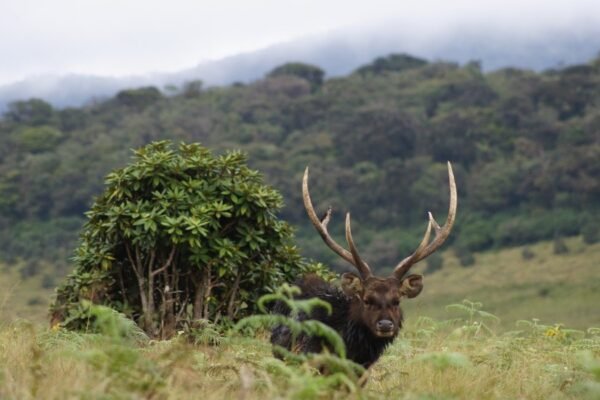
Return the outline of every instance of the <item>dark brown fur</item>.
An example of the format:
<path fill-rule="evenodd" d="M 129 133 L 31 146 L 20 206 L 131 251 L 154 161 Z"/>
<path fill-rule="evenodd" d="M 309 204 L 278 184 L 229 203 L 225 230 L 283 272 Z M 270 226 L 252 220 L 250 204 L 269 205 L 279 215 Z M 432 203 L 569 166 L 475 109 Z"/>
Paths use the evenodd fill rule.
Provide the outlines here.
<path fill-rule="evenodd" d="M 403 315 L 399 305 L 402 294 L 399 281 L 394 278 L 370 278 L 360 283 L 360 279 L 355 274 L 343 274 L 342 289 L 334 286 L 313 275 L 302 278 L 296 283 L 303 292 L 298 298 L 319 298 L 331 304 L 333 311 L 329 316 L 324 309 L 318 308 L 309 315 L 299 315 L 298 320 L 314 319 L 323 322 L 338 332 L 346 345 L 347 357 L 353 361 L 368 368 L 379 358 L 385 349 L 397 336 L 402 325 Z M 286 326 L 277 326 L 272 331 L 271 342 L 287 349 L 303 352 L 320 352 L 325 344 L 320 338 L 301 336 L 293 347 L 291 332 Z M 274 312 L 286 315 L 290 312 L 283 303 L 277 303 Z"/>
<path fill-rule="evenodd" d="M 299 320 L 310 319 L 318 320 L 330 326 L 340 334 L 346 346 L 348 358 L 366 367 L 372 365 L 380 356 L 384 350 L 397 336 L 402 324 L 403 317 L 400 302 L 402 297 L 412 298 L 417 296 L 423 288 L 423 277 L 419 275 L 407 275 L 412 266 L 437 250 L 444 242 L 450 233 L 455 220 L 457 204 L 457 190 L 451 165 L 448 161 L 450 197 L 448 216 L 444 225 L 440 227 L 430 212 L 427 228 L 419 246 L 411 255 L 405 258 L 395 267 L 391 276 L 386 278 L 375 277 L 370 267 L 361 257 L 352 237 L 350 212 L 346 214 L 345 235 L 349 250 L 342 247 L 330 236 L 327 228 L 332 216 L 331 205 L 322 217 L 318 218 L 312 203 L 308 187 L 308 166 L 305 171 L 302 183 L 303 202 L 309 219 L 327 246 L 342 258 L 354 266 L 360 274 L 346 273 L 342 275 L 341 289 L 334 287 L 315 276 L 307 276 L 296 283 L 302 290 L 301 298 L 310 298 L 317 297 L 330 303 L 333 309 L 332 315 L 327 315 L 324 310 L 315 310 L 309 315 L 298 315 Z M 290 331 L 286 326 L 278 326 L 272 330 L 271 342 L 287 349 L 305 352 L 320 352 L 325 344 L 319 337 L 300 337 L 295 344 Z M 282 303 L 275 306 L 275 313 L 290 314 Z M 436 236 L 430 240 L 432 230 Z"/>

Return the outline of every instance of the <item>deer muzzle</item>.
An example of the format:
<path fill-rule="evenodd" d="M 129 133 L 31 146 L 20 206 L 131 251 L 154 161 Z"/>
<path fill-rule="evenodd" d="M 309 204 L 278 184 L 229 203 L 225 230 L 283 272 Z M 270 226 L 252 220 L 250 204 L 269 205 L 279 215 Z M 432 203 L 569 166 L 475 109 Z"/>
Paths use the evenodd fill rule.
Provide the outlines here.
<path fill-rule="evenodd" d="M 381 319 L 383 320 L 379 320 L 376 324 L 376 331 L 379 336 L 390 336 L 394 334 L 395 327 L 393 322 L 391 320 L 387 319 Z"/>

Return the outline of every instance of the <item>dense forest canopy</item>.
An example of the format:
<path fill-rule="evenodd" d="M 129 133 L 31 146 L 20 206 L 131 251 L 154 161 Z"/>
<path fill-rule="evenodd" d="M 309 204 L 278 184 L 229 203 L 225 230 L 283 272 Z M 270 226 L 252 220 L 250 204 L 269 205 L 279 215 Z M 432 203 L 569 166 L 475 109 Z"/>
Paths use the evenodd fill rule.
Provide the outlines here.
<path fill-rule="evenodd" d="M 24 276 L 36 274 L 41 267 L 36 260 L 45 260 L 64 273 L 86 211 L 101 192 L 106 173 L 129 162 L 132 150 L 155 140 L 199 142 L 221 154 L 225 149 L 241 149 L 248 153 L 250 166 L 263 172 L 267 182 L 283 193 L 286 204 L 281 216 L 296 226 L 304 254 L 338 265 L 309 225 L 301 203 L 300 182 L 305 166 L 310 164 L 313 199 L 322 209 L 331 203 L 337 211 L 330 226 L 334 234 L 341 234 L 344 211 L 352 210 L 356 240 L 365 258 L 376 267 L 390 268 L 416 245 L 426 224 L 426 211 L 432 210 L 439 221 L 446 217 L 448 193 L 445 161 L 452 161 L 459 188 L 459 213 L 451 245 L 457 251 L 472 251 L 524 243 L 598 229 L 600 201 L 600 61 L 537 73 L 528 70 L 504 69 L 484 74 L 476 61 L 462 66 L 446 62 L 432 62 L 398 54 L 378 59 L 344 78 L 326 79 L 320 67 L 295 62 L 278 67 L 261 80 L 245 85 L 205 88 L 200 80 L 169 88 L 146 87 L 122 91 L 111 99 L 79 108 L 55 109 L 37 98 L 13 103 L 0 121 L 0 258 L 4 261 L 26 260 L 21 271 Z"/>

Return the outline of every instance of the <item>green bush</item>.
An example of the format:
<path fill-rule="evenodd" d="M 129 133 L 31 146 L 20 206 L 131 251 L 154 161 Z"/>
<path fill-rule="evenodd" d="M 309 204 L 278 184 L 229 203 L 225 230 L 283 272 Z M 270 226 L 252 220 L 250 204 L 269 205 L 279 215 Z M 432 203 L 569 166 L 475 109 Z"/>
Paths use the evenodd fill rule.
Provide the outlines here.
<path fill-rule="evenodd" d="M 34 296 L 30 298 L 29 298 L 27 302 L 27 305 L 30 306 L 35 306 L 40 305 L 45 303 L 44 299 L 42 297 L 38 296 Z"/>
<path fill-rule="evenodd" d="M 17 142 L 21 148 L 25 151 L 33 153 L 38 153 L 51 150 L 55 148 L 61 140 L 63 136 L 62 132 L 50 126 L 41 126 L 39 127 L 28 127 L 19 132 L 17 138 Z"/>
<path fill-rule="evenodd" d="M 134 318 L 150 336 L 169 337 L 186 320 L 206 319 L 214 322 L 223 318 L 235 320 L 256 310 L 256 302 L 259 296 L 311 269 L 321 269 L 304 262 L 293 245 L 291 228 L 275 216 L 283 204 L 278 192 L 262 183 L 261 175 L 245 166 L 245 156 L 239 152 L 229 152 L 217 158 L 199 144 L 180 144 L 178 151 L 172 150 L 170 142 L 161 140 L 135 151 L 134 163 L 107 175 L 105 192 L 92 205 L 75 257 L 76 269 L 58 289 L 57 298 L 51 309 L 54 321 L 62 321 L 67 328 L 83 328 L 88 325 L 85 315 L 81 315 L 79 304 L 82 299 L 109 306 Z"/>
<path fill-rule="evenodd" d="M 132 89 L 120 91 L 116 96 L 117 101 L 121 104 L 138 110 L 143 109 L 155 103 L 163 97 L 161 92 L 155 87 L 150 86 L 136 89 Z"/>
<path fill-rule="evenodd" d="M 286 76 L 287 75 L 299 77 L 308 81 L 314 89 L 320 87 L 322 84 L 325 73 L 320 67 L 302 63 L 287 63 L 273 69 L 268 75 L 268 77 Z"/>
<path fill-rule="evenodd" d="M 6 114 L 7 119 L 13 122 L 36 126 L 47 124 L 53 120 L 54 112 L 52 105 L 40 99 L 33 98 L 29 100 L 13 102 L 9 104 Z"/>
<path fill-rule="evenodd" d="M 561 254 L 565 254 L 569 252 L 569 248 L 568 247 L 561 236 L 556 236 L 553 242 L 553 253 L 557 255 Z"/>
<path fill-rule="evenodd" d="M 432 273 L 442 269 L 443 265 L 443 258 L 440 253 L 433 253 L 428 257 L 426 261 L 427 265 L 425 271 L 427 273 Z"/>
<path fill-rule="evenodd" d="M 530 260 L 534 258 L 535 258 L 535 253 L 528 247 L 524 247 L 521 253 L 522 259 L 525 260 Z"/>
<path fill-rule="evenodd" d="M 475 219 L 468 219 L 458 226 L 460 230 L 458 234 L 457 241 L 460 247 L 473 251 L 478 251 L 487 249 L 493 246 L 494 242 L 495 228 L 496 221 L 491 220 L 483 216 L 479 216 Z"/>
<path fill-rule="evenodd" d="M 588 244 L 592 244 L 600 242 L 600 226 L 598 222 L 593 221 L 589 221 L 581 228 L 581 233 L 583 237 L 584 242 Z"/>
<path fill-rule="evenodd" d="M 475 264 L 475 258 L 472 252 L 467 248 L 460 246 L 455 248 L 455 252 L 457 257 L 458 257 L 460 263 L 462 267 L 467 267 L 471 266 Z"/>
<path fill-rule="evenodd" d="M 55 287 L 56 284 L 55 279 L 52 275 L 46 274 L 45 274 L 42 276 L 41 287 L 45 289 L 49 289 Z"/>
<path fill-rule="evenodd" d="M 427 61 L 407 54 L 391 54 L 385 57 L 379 57 L 372 62 L 357 69 L 356 72 L 361 75 L 371 75 L 369 74 L 377 75 L 386 72 L 398 72 L 418 68 L 427 65 Z"/>
<path fill-rule="evenodd" d="M 38 273 L 40 269 L 40 265 L 38 260 L 33 259 L 31 259 L 26 261 L 24 265 L 20 268 L 19 272 L 22 279 L 26 279 L 34 276 Z"/>
<path fill-rule="evenodd" d="M 53 266 L 56 274 L 64 274 L 68 260 L 72 255 L 72 247 L 77 243 L 77 230 L 81 228 L 83 220 L 77 216 L 67 218 L 55 218 L 48 221 L 30 221 L 26 220 L 17 222 L 11 225 L 9 229 L 0 229 L 0 257 L 5 261 L 10 262 L 22 258 L 27 264 L 30 260 L 37 261 L 42 259 Z"/>
<path fill-rule="evenodd" d="M 552 239 L 557 231 L 560 235 L 569 236 L 578 234 L 580 229 L 582 216 L 577 210 L 567 209 L 558 209 L 550 211 L 541 212 L 509 218 L 500 223 L 496 232 L 494 240 L 496 245 L 501 246 L 512 246 L 536 242 L 536 241 Z"/>

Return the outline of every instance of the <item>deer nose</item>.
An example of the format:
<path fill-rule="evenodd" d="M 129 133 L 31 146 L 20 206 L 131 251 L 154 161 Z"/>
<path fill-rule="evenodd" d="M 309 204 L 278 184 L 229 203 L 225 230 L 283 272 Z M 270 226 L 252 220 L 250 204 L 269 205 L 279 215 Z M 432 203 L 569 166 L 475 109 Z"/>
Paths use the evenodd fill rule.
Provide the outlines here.
<path fill-rule="evenodd" d="M 376 325 L 377 330 L 385 332 L 393 331 L 394 325 L 392 321 L 387 319 L 383 319 L 383 320 L 378 321 Z"/>

